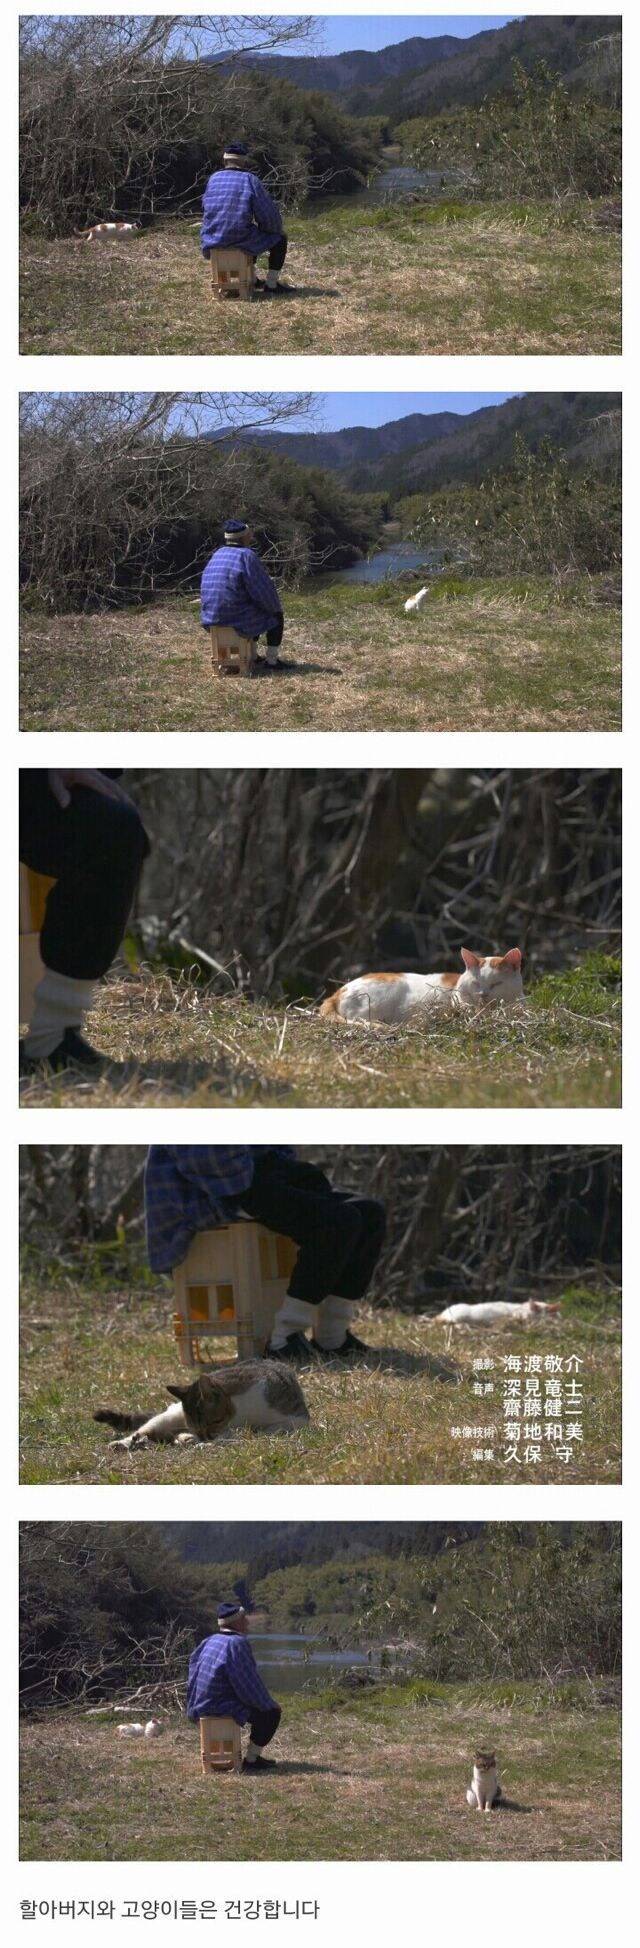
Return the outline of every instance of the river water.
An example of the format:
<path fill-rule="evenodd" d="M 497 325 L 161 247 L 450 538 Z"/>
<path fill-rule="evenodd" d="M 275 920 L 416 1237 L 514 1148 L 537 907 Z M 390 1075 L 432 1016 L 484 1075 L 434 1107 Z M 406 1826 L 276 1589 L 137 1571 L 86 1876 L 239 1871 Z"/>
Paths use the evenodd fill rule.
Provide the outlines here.
<path fill-rule="evenodd" d="M 361 584 L 378 584 L 388 578 L 393 578 L 401 573 L 421 570 L 428 571 L 440 566 L 443 558 L 443 551 L 430 548 L 417 549 L 408 542 L 399 541 L 391 546 L 381 549 L 367 558 L 362 558 L 346 568 L 336 571 L 332 579 L 338 582 Z"/>
<path fill-rule="evenodd" d="M 291 1694 L 315 1684 L 319 1686 L 342 1670 L 356 1666 L 376 1670 L 380 1668 L 380 1652 L 363 1649 L 339 1649 L 318 1638 L 297 1633 L 286 1633 L 250 1631 L 250 1639 L 259 1669 L 269 1690 L 277 1697 Z"/>
<path fill-rule="evenodd" d="M 451 188 L 459 179 L 458 173 L 453 171 L 419 169 L 410 164 L 394 163 L 382 167 L 370 180 L 368 184 L 349 198 L 350 203 L 360 206 L 375 206 L 412 196 L 423 190 L 433 193 Z"/>

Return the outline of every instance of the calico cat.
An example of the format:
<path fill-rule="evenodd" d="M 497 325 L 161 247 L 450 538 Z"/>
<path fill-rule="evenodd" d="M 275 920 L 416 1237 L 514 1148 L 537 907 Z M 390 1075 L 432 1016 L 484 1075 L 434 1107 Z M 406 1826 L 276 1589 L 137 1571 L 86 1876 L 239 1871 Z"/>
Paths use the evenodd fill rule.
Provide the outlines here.
<path fill-rule="evenodd" d="M 479 1012 L 496 1003 L 511 1005 L 523 999 L 521 949 L 515 948 L 500 956 L 481 957 L 466 948 L 461 948 L 464 973 L 379 973 L 363 975 L 350 980 L 320 1005 L 319 1013 L 362 1023 L 401 1023 L 414 1014 L 464 1008 Z"/>
<path fill-rule="evenodd" d="M 495 1753 L 477 1752 L 474 1758 L 472 1782 L 466 1793 L 467 1804 L 477 1810 L 490 1811 L 492 1807 L 502 1796 L 501 1787 L 498 1780 Z"/>
<path fill-rule="evenodd" d="M 436 1321 L 461 1326 L 477 1327 L 498 1326 L 505 1324 L 535 1325 L 544 1323 L 547 1315 L 554 1316 L 561 1312 L 560 1302 L 545 1302 L 532 1299 L 522 1303 L 513 1303 L 505 1301 L 481 1302 L 475 1304 L 461 1303 L 451 1305 L 435 1317 Z"/>
<path fill-rule="evenodd" d="M 167 1386 L 167 1390 L 175 1399 L 172 1405 L 150 1417 L 142 1413 L 127 1414 L 108 1409 L 97 1410 L 93 1418 L 120 1431 L 127 1430 L 126 1437 L 110 1444 L 115 1447 L 130 1450 L 148 1441 L 188 1442 L 214 1440 L 239 1425 L 276 1430 L 291 1431 L 310 1419 L 299 1381 L 292 1369 L 278 1362 L 244 1360 L 201 1374 L 187 1384 Z"/>

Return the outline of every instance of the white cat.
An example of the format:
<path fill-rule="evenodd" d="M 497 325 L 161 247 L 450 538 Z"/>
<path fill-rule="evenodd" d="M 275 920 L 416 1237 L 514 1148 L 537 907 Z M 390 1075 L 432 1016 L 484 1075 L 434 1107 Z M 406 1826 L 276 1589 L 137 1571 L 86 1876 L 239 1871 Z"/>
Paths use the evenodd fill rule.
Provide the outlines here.
<path fill-rule="evenodd" d="M 416 595 L 405 601 L 404 606 L 405 613 L 410 614 L 419 610 L 423 603 L 429 592 L 428 585 L 418 591 Z"/>
<path fill-rule="evenodd" d="M 498 1780 L 495 1753 L 477 1752 L 474 1759 L 471 1787 L 466 1790 L 466 1799 L 469 1806 L 478 1810 L 490 1811 L 494 1803 L 501 1798 L 501 1787 Z"/>
<path fill-rule="evenodd" d="M 120 1725 L 116 1728 L 118 1736 L 122 1738 L 127 1737 L 139 1737 L 144 1736 L 145 1728 L 141 1722 L 130 1722 L 125 1724 Z"/>
<path fill-rule="evenodd" d="M 457 1326 L 490 1327 L 513 1323 L 527 1325 L 542 1324 L 547 1315 L 556 1316 L 561 1310 L 560 1302 L 544 1302 L 531 1299 L 522 1303 L 514 1303 L 503 1301 L 453 1304 L 436 1316 L 436 1320 Z"/>
<path fill-rule="evenodd" d="M 350 980 L 320 1005 L 319 1013 L 362 1023 L 401 1023 L 414 1014 L 464 1008 L 479 1012 L 496 1003 L 512 1005 L 523 998 L 521 949 L 515 948 L 500 956 L 481 957 L 465 948 L 461 948 L 465 971 L 461 974 L 448 972 L 428 974 L 408 973 L 378 973 L 363 975 Z"/>
<path fill-rule="evenodd" d="M 186 1384 L 168 1386 L 167 1391 L 176 1397 L 172 1405 L 151 1416 L 105 1409 L 95 1412 L 94 1419 L 120 1430 L 130 1430 L 123 1439 L 111 1443 L 112 1447 L 131 1450 L 149 1441 L 182 1442 L 214 1440 L 237 1425 L 289 1432 L 309 1420 L 307 1405 L 297 1376 L 289 1366 L 270 1360 L 245 1360 L 203 1373 Z"/>
<path fill-rule="evenodd" d="M 159 1720 L 151 1719 L 144 1725 L 144 1735 L 147 1740 L 161 1735 L 163 1728 Z"/>

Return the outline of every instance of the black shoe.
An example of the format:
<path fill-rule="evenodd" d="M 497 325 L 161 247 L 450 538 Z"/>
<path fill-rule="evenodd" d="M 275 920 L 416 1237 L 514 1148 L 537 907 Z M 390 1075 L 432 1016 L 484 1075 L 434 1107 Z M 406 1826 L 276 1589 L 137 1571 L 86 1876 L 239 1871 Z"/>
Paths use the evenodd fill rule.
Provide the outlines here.
<path fill-rule="evenodd" d="M 315 1340 L 313 1344 L 316 1355 L 325 1361 L 367 1355 L 372 1351 L 358 1336 L 347 1330 L 344 1341 L 337 1349 L 323 1349 Z"/>
<path fill-rule="evenodd" d="M 278 1349 L 267 1348 L 265 1356 L 268 1360 L 298 1364 L 309 1364 L 313 1362 L 314 1356 L 314 1347 L 301 1332 L 294 1332 L 288 1336 L 285 1345 Z"/>
<path fill-rule="evenodd" d="M 260 1772 L 270 1771 L 277 1768 L 277 1762 L 274 1760 L 266 1759 L 260 1756 L 252 1762 L 245 1758 L 242 1764 L 242 1772 L 252 1774 Z"/>
<path fill-rule="evenodd" d="M 60 1072 L 69 1069 L 75 1069 L 90 1073 L 96 1076 L 107 1066 L 106 1059 L 102 1056 L 73 1028 L 68 1028 L 59 1044 L 46 1057 L 38 1058 L 28 1056 L 22 1045 L 20 1049 L 19 1071 L 21 1076 L 32 1075 L 43 1069 L 53 1072 Z"/>

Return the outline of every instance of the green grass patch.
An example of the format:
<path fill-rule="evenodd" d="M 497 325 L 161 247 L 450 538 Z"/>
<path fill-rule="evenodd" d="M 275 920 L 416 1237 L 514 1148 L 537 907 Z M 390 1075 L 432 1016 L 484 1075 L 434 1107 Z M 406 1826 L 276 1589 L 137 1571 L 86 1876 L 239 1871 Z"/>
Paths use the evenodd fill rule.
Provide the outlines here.
<path fill-rule="evenodd" d="M 68 1273 L 60 1284 L 26 1271 L 21 1290 L 21 1480 L 26 1483 L 216 1484 L 421 1483 L 515 1481 L 582 1483 L 620 1480 L 621 1342 L 618 1300 L 612 1292 L 572 1289 L 562 1296 L 562 1317 L 532 1334 L 523 1331 L 456 1333 L 424 1316 L 361 1306 L 357 1327 L 372 1351 L 366 1363 L 311 1366 L 300 1375 L 311 1416 L 310 1424 L 290 1436 L 240 1430 L 231 1438 L 189 1450 L 155 1445 L 128 1454 L 109 1448 L 110 1430 L 92 1421 L 97 1407 L 151 1411 L 167 1403 L 166 1387 L 181 1377 L 171 1326 L 172 1293 L 169 1281 L 130 1291 L 105 1287 L 85 1268 L 81 1282 Z M 567 1464 L 559 1461 L 552 1443 L 544 1443 L 541 1462 L 528 1467 L 503 1461 L 502 1356 L 523 1355 L 573 1352 L 583 1361 L 584 1437 Z M 475 1462 L 472 1441 L 459 1439 L 453 1430 L 480 1418 L 498 1428 L 493 1462 Z M 478 1402 L 473 1361 L 492 1358 L 495 1393 Z M 222 1363 L 236 1355 L 234 1341 L 220 1340 L 214 1354 Z"/>
<path fill-rule="evenodd" d="M 291 219 L 287 274 L 298 293 L 277 306 L 277 348 L 280 354 L 514 354 L 618 354 L 621 347 L 621 257 L 619 237 L 597 227 L 597 206 L 579 204 L 560 222 L 548 206 L 465 205 L 451 202 L 373 209 L 345 203 Z M 273 303 L 261 299 L 249 304 L 212 297 L 209 270 L 200 254 L 197 229 L 185 221 L 168 221 L 132 239 L 103 245 L 23 236 L 21 278 L 21 351 L 29 354 L 271 354 L 274 346 Z"/>
<path fill-rule="evenodd" d="M 423 731 L 618 730 L 620 726 L 620 612 L 596 600 L 597 586 L 584 579 L 567 591 L 543 576 L 491 582 L 448 575 L 434 581 L 429 600 L 415 616 L 404 616 L 404 600 L 419 578 L 370 586 L 319 581 L 285 595 L 286 629 L 282 655 L 291 666 L 278 675 L 246 680 L 233 673 L 220 678 L 212 671 L 210 640 L 200 624 L 198 606 L 189 598 L 171 598 L 156 605 L 103 614 L 47 617 L 27 611 L 22 617 L 21 727 L 26 730 L 131 730 L 309 731 L 398 730 Z"/>
<path fill-rule="evenodd" d="M 162 1743 L 117 1741 L 114 1721 L 49 1710 L 23 1724 L 21 1740 L 21 1857 L 25 1860 L 207 1860 L 611 1860 L 620 1858 L 620 1720 L 617 1708 L 599 1704 L 594 1689 L 586 1706 L 564 1699 L 542 1716 L 533 1703 L 540 1687 L 495 1688 L 453 1685 L 418 1697 L 410 1683 L 353 1699 L 337 1711 L 334 1701 L 301 1697 L 288 1700 L 274 1749 L 279 1769 L 254 1781 L 245 1775 L 222 1782 L 201 1776 L 195 1729 L 176 1715 L 166 1715 Z M 484 1740 L 495 1743 L 506 1804 L 488 1816 L 470 1812 L 465 1801 L 474 1748 Z"/>

